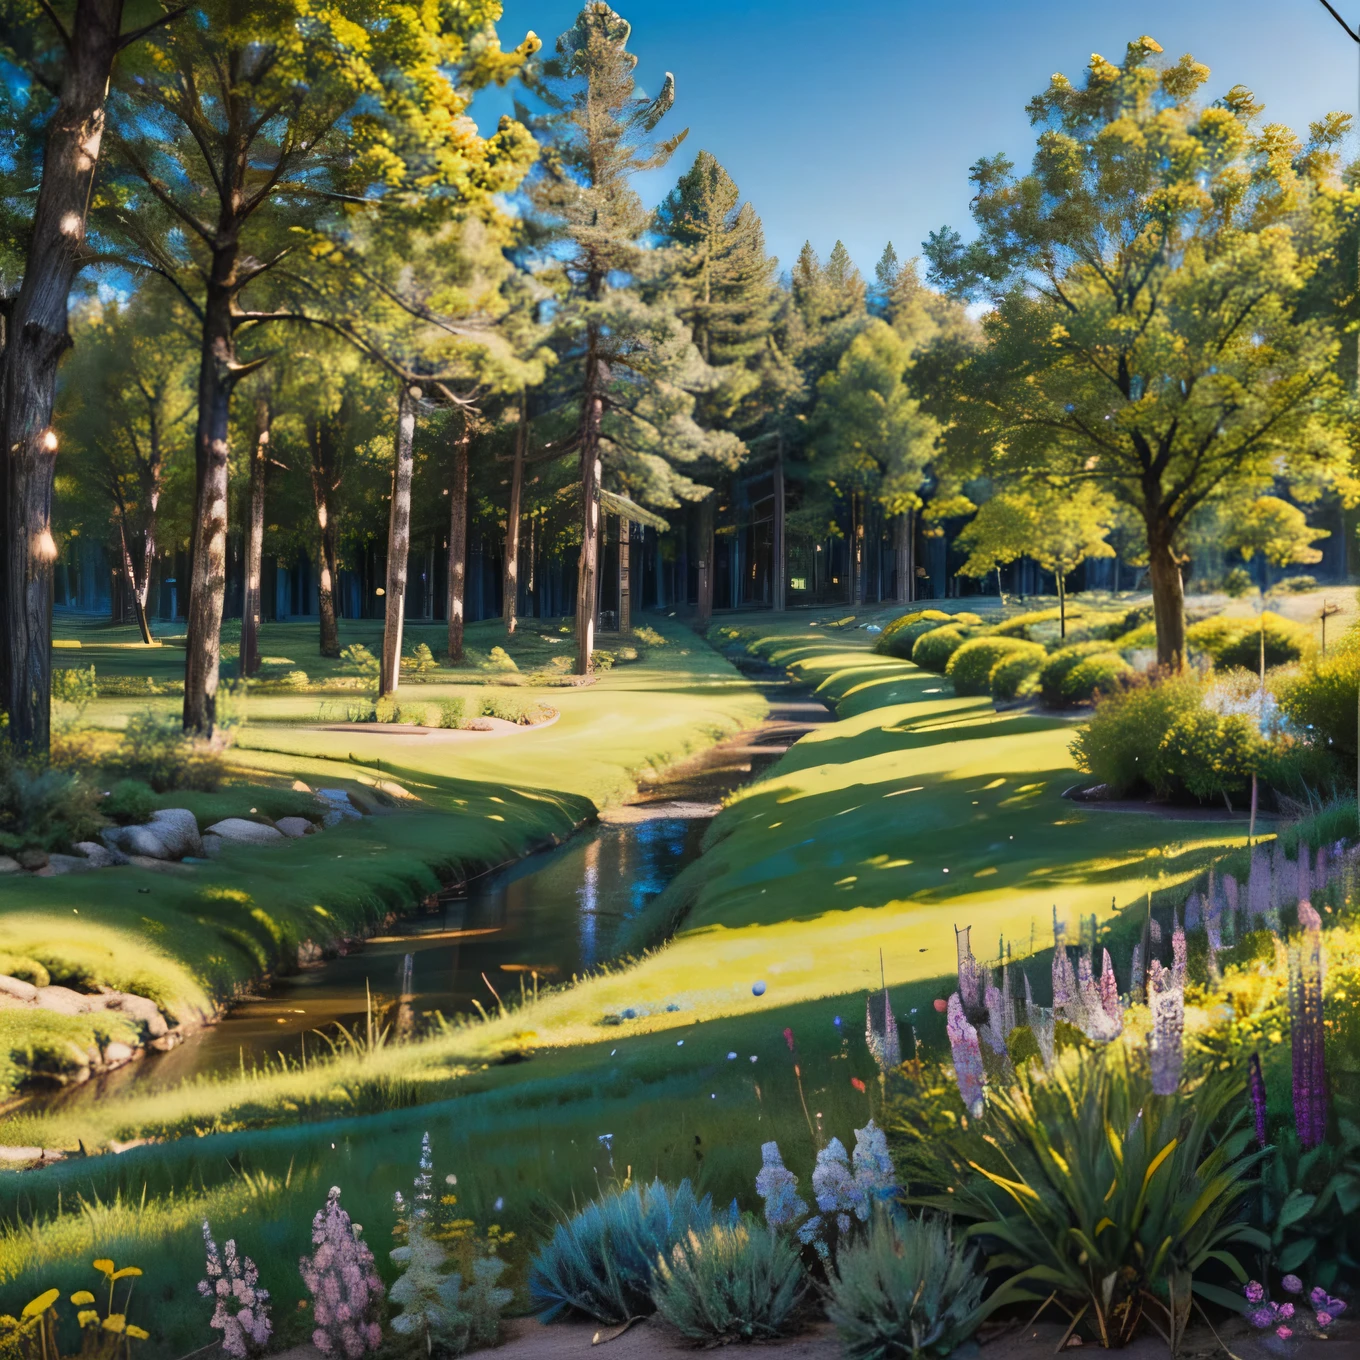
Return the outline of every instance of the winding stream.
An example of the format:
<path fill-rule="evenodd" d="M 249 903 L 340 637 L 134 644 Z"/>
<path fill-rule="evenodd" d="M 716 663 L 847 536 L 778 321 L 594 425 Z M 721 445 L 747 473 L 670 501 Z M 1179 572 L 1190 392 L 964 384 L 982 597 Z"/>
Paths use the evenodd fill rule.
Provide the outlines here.
<path fill-rule="evenodd" d="M 704 831 L 727 793 L 764 772 L 805 730 L 832 717 L 823 704 L 760 661 L 743 657 L 737 662 L 766 695 L 772 711 L 764 723 L 727 739 L 640 789 L 633 801 L 557 848 L 530 856 L 441 894 L 436 910 L 404 919 L 389 932 L 371 938 L 345 954 L 309 967 L 242 1001 L 221 1019 L 165 1054 L 153 1053 L 86 1084 L 46 1095 L 48 1107 L 171 1085 L 190 1078 L 329 1051 L 322 1034 L 337 1034 L 337 1025 L 364 1028 L 370 995 L 379 1012 L 402 999 L 416 1016 L 436 1012 L 449 1016 L 494 1008 L 493 987 L 501 996 L 563 981 L 612 957 L 621 928 L 698 856 Z"/>

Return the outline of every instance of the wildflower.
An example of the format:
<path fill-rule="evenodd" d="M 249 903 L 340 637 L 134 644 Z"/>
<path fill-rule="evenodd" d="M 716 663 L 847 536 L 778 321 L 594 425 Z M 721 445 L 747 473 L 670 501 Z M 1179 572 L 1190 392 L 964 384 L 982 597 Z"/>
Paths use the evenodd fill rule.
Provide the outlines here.
<path fill-rule="evenodd" d="M 312 1238 L 316 1249 L 312 1256 L 300 1258 L 301 1276 L 313 1299 L 314 1329 L 311 1342 L 325 1355 L 342 1354 L 346 1360 L 356 1360 L 380 1344 L 382 1331 L 373 1315 L 384 1291 L 374 1265 L 373 1255 L 346 1211 L 339 1205 L 340 1188 L 331 1187 L 325 1207 L 314 1216 Z"/>
<path fill-rule="evenodd" d="M 1176 982 L 1173 972 L 1162 968 L 1154 959 L 1149 981 L 1149 1001 L 1153 1023 L 1149 1044 L 1153 1091 L 1160 1095 L 1172 1095 L 1178 1088 L 1183 1061 L 1184 991 Z"/>
<path fill-rule="evenodd" d="M 1316 1315 L 1316 1322 L 1319 1327 L 1325 1328 L 1331 1325 L 1334 1319 L 1332 1315 L 1325 1311 L 1319 1311 Z"/>
<path fill-rule="evenodd" d="M 784 1166 L 777 1142 L 771 1141 L 762 1145 L 762 1167 L 756 1178 L 756 1191 L 764 1202 L 766 1222 L 774 1229 L 789 1226 L 801 1219 L 808 1213 L 808 1205 L 796 1194 L 797 1178 Z"/>
<path fill-rule="evenodd" d="M 1276 1335 L 1283 1340 L 1289 1340 L 1293 1335 L 1292 1329 L 1283 1325 L 1276 1328 Z"/>
<path fill-rule="evenodd" d="M 1246 895 L 1246 914 L 1249 925 L 1269 919 L 1271 904 L 1271 878 L 1269 862 L 1264 852 L 1258 848 L 1252 852 Z"/>
<path fill-rule="evenodd" d="M 1185 926 L 1187 930 L 1197 929 L 1201 922 L 1203 909 L 1199 892 L 1192 892 L 1186 902 L 1184 911 L 1185 919 Z"/>
<path fill-rule="evenodd" d="M 981 999 L 981 971 L 971 951 L 970 938 L 971 927 L 966 927 L 961 931 L 956 928 L 956 945 L 959 992 L 967 1009 L 976 1010 Z"/>
<path fill-rule="evenodd" d="M 1243 1292 L 1248 1302 L 1255 1304 L 1261 1303 L 1264 1299 L 1264 1288 L 1259 1282 L 1252 1280 L 1244 1288 Z"/>
<path fill-rule="evenodd" d="M 1321 925 L 1319 916 L 1308 902 L 1300 902 L 1298 915 L 1303 932 L 1301 939 L 1288 947 L 1289 983 L 1293 1076 L 1293 1093 L 1297 1132 L 1301 1148 L 1305 1150 L 1318 1146 L 1324 1139 L 1326 1131 L 1327 1101 L 1324 1044 L 1323 984 Z"/>
<path fill-rule="evenodd" d="M 1055 1032 L 1055 1019 L 1053 1009 L 1040 1007 L 1034 1004 L 1029 979 L 1025 974 L 1026 1010 L 1026 1021 L 1034 1037 L 1046 1068 L 1051 1068 L 1054 1060 Z"/>
<path fill-rule="evenodd" d="M 1130 993 L 1132 1000 L 1136 1003 L 1141 1003 L 1145 996 L 1145 980 L 1143 954 L 1141 942 L 1137 942 L 1133 948 L 1131 962 L 1130 987 Z"/>
<path fill-rule="evenodd" d="M 851 1172 L 848 1153 L 839 1139 L 834 1137 L 818 1152 L 812 1182 L 817 1208 L 825 1215 L 836 1215 L 837 1226 L 842 1233 L 849 1231 L 851 1224 L 850 1213 L 863 1222 L 868 1217 L 868 1202 Z"/>
<path fill-rule="evenodd" d="M 270 1292 L 260 1287 L 258 1269 L 251 1258 L 238 1255 L 235 1239 L 228 1240 L 225 1247 L 225 1264 L 212 1236 L 209 1222 L 204 1219 L 202 1227 L 206 1256 L 205 1267 L 207 1278 L 199 1282 L 198 1291 L 202 1297 L 216 1300 L 209 1326 L 222 1334 L 221 1344 L 223 1351 L 239 1360 L 265 1349 L 272 1332 L 269 1305 Z"/>
<path fill-rule="evenodd" d="M 949 999 L 947 1029 L 951 1045 L 957 1083 L 965 1105 L 971 1115 L 980 1116 L 985 1107 L 984 1072 L 976 1029 L 966 1019 L 960 997 L 956 991 Z"/>
<path fill-rule="evenodd" d="M 1272 1326 L 1275 1320 L 1273 1312 L 1268 1308 L 1260 1308 L 1247 1315 L 1249 1323 L 1254 1327 L 1264 1330 Z"/>
<path fill-rule="evenodd" d="M 857 1077 L 851 1077 L 851 1084 L 853 1088 L 862 1093 L 866 1092 L 867 1089 L 866 1084 L 863 1080 Z"/>
<path fill-rule="evenodd" d="M 1078 966 L 1080 997 L 1081 1027 L 1084 1034 L 1094 1042 L 1105 1043 L 1112 1041 L 1120 1032 L 1122 1024 L 1108 1014 L 1101 992 L 1094 979 L 1090 956 L 1083 953 L 1080 957 Z"/>
<path fill-rule="evenodd" d="M 1302 1281 L 1297 1275 L 1289 1274 L 1284 1276 L 1281 1282 L 1283 1290 L 1291 1294 L 1300 1294 L 1303 1289 Z M 1292 1311 L 1284 1316 L 1292 1316 L 1293 1304 L 1287 1304 L 1283 1305 Z"/>
<path fill-rule="evenodd" d="M 1320 1308 L 1325 1308 L 1327 1303 L 1328 1298 L 1327 1291 L 1320 1286 L 1315 1288 L 1310 1292 L 1309 1299 L 1310 1303 L 1315 1309 Z"/>
<path fill-rule="evenodd" d="M 871 1118 L 864 1128 L 855 1130 L 856 1144 L 853 1156 L 855 1179 L 867 1202 L 894 1199 L 899 1190 L 895 1170 L 889 1154 L 886 1138 L 882 1131 Z"/>
<path fill-rule="evenodd" d="M 1253 1052 L 1249 1060 L 1249 1088 L 1254 1118 L 1255 1131 L 1259 1147 L 1265 1149 L 1267 1142 L 1267 1117 L 1266 1090 L 1259 1055 Z"/>
<path fill-rule="evenodd" d="M 1240 897 L 1240 888 L 1237 879 L 1231 874 L 1224 874 L 1222 880 L 1222 888 L 1229 917 L 1235 922 L 1238 917 Z M 1190 930 L 1190 923 L 1187 918 L 1186 928 Z"/>
<path fill-rule="evenodd" d="M 790 1053 L 794 1050 L 795 1044 L 793 1030 L 787 1026 L 782 1033 Z"/>
<path fill-rule="evenodd" d="M 1103 952 L 1103 964 L 1100 982 L 1100 998 L 1102 1007 L 1109 1018 L 1118 1025 L 1118 1030 L 1122 1032 L 1123 1022 L 1123 1009 L 1120 1003 L 1117 979 L 1109 952 L 1107 948 Z"/>
<path fill-rule="evenodd" d="M 1172 966 L 1174 983 L 1179 988 L 1184 989 L 1187 966 L 1187 944 L 1184 930 L 1173 910 L 1173 929 L 1172 940 L 1173 962 Z"/>
<path fill-rule="evenodd" d="M 902 1062 L 899 1032 L 891 1006 L 890 996 L 885 986 L 880 994 L 871 994 L 866 1000 L 866 1043 L 880 1070 L 886 1073 L 898 1067 Z"/>

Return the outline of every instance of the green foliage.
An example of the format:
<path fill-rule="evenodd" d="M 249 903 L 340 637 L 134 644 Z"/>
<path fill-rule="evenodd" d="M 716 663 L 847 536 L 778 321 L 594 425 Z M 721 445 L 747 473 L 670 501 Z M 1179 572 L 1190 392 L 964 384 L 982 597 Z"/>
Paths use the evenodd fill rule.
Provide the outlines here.
<path fill-rule="evenodd" d="M 1253 671 L 1259 670 L 1262 624 L 1265 641 L 1265 665 L 1269 668 L 1294 662 L 1311 653 L 1314 645 L 1312 629 L 1266 610 L 1258 619 L 1231 620 L 1235 627 L 1214 628 L 1220 621 L 1216 619 L 1193 625 L 1187 632 L 1187 641 L 1194 645 L 1198 642 L 1212 658 L 1215 665 L 1224 668 L 1238 667 Z"/>
<path fill-rule="evenodd" d="M 439 712 L 439 727 L 443 729 L 457 729 L 464 726 L 468 717 L 468 701 L 463 696 L 448 696 L 440 699 L 438 704 Z"/>
<path fill-rule="evenodd" d="M 490 669 L 508 672 L 517 672 L 520 668 L 503 646 L 497 645 L 492 648 L 489 654 L 488 665 Z"/>
<path fill-rule="evenodd" d="M 1066 646 L 1052 653 L 1041 669 L 1039 678 L 1043 702 L 1051 707 L 1060 707 L 1069 702 L 1065 690 L 1066 680 L 1071 671 L 1089 657 L 1106 653 L 1111 649 L 1100 641 L 1090 641 Z"/>
<path fill-rule="evenodd" d="M 1009 655 L 1027 655 L 1032 661 L 1036 645 L 1019 638 L 985 637 L 970 638 L 956 648 L 948 658 L 944 673 L 953 681 L 956 695 L 980 695 L 989 693 L 990 675 L 996 664 Z M 1040 647 L 1037 651 L 1042 655 L 1044 650 Z"/>
<path fill-rule="evenodd" d="M 143 824 L 148 821 L 158 805 L 156 794 L 148 783 L 138 779 L 126 778 L 116 782 L 101 805 L 101 812 L 119 825 Z"/>
<path fill-rule="evenodd" d="M 483 691 L 478 701 L 480 716 L 493 717 L 521 725 L 531 725 L 545 721 L 553 716 L 556 710 L 535 700 L 517 695 L 506 690 L 489 687 Z"/>
<path fill-rule="evenodd" d="M 75 842 L 90 839 L 100 825 L 99 795 L 81 774 L 50 768 L 31 767 L 8 756 L 6 746 L 0 746 L 0 852 L 12 854 L 26 850 L 65 851 Z"/>
<path fill-rule="evenodd" d="M 913 646 L 918 638 L 941 624 L 950 622 L 951 616 L 943 611 L 931 609 L 908 612 L 900 616 L 885 627 L 876 640 L 874 650 L 879 653 L 910 660 Z"/>
<path fill-rule="evenodd" d="M 978 1271 L 977 1253 L 956 1240 L 946 1217 L 900 1217 L 879 1211 L 866 1235 L 842 1247 L 829 1281 L 828 1317 L 836 1326 L 846 1360 L 918 1360 L 946 1356 L 971 1337 L 985 1313 L 980 1304 L 987 1277 Z"/>
<path fill-rule="evenodd" d="M 1079 661 L 1065 676 L 1062 685 L 1063 696 L 1068 703 L 1081 703 L 1090 701 L 1099 695 L 1113 692 L 1129 681 L 1136 673 L 1117 651 L 1103 651 L 1094 653 Z"/>
<path fill-rule="evenodd" d="M 220 749 L 186 736 L 179 719 L 147 710 L 129 717 L 121 743 L 105 763 L 107 769 L 118 776 L 144 781 L 158 793 L 174 789 L 214 790 L 225 775 L 225 764 Z"/>
<path fill-rule="evenodd" d="M 659 632 L 649 626 L 643 625 L 633 627 L 632 635 L 639 641 L 650 647 L 662 647 L 666 645 L 666 638 Z"/>
<path fill-rule="evenodd" d="M 1283 578 L 1275 584 L 1274 591 L 1299 594 L 1312 592 L 1318 588 L 1318 583 L 1315 577 L 1305 574 L 1301 574 Z"/>
<path fill-rule="evenodd" d="M 88 706 L 99 694 L 94 664 L 87 668 L 70 667 L 53 669 L 51 677 L 51 697 L 53 702 L 65 705 L 70 711 L 68 719 L 73 725 L 81 720 Z"/>
<path fill-rule="evenodd" d="M 1241 598 L 1250 593 L 1254 588 L 1254 583 L 1250 574 L 1243 567 L 1232 567 L 1225 576 L 1222 585 L 1223 592 L 1233 599 Z"/>
<path fill-rule="evenodd" d="M 1236 550 L 1248 561 L 1258 552 L 1274 565 L 1309 564 L 1321 561 L 1323 553 L 1311 546 L 1313 542 L 1330 536 L 1330 531 L 1311 528 L 1302 509 L 1273 495 L 1256 498 L 1247 508 L 1236 507 L 1228 519 L 1222 545 L 1228 551 Z"/>
<path fill-rule="evenodd" d="M 1249 1189 L 1253 1166 L 1242 1081 L 1222 1073 L 1168 1096 L 1154 1094 L 1148 1069 L 1118 1040 L 1102 1048 L 1068 1047 L 1048 1074 L 1034 1062 L 1022 1065 L 1013 1086 L 991 1089 L 985 1119 L 941 1138 L 910 1122 L 899 1131 L 937 1189 L 923 1200 L 973 1225 L 970 1232 L 995 1245 L 987 1268 L 1007 1271 L 1001 1297 L 1044 1299 L 1053 1290 L 1067 1309 L 1084 1311 L 1085 1325 L 1101 1346 L 1123 1346 L 1138 1332 L 1145 1310 L 1176 1339 L 1189 1321 L 1191 1291 L 1205 1288 L 1196 1278 L 1211 1260 L 1247 1279 L 1232 1247 L 1265 1243 L 1235 1212 Z"/>
<path fill-rule="evenodd" d="M 376 686 L 380 674 L 381 662 L 364 644 L 354 643 L 344 648 L 339 655 L 345 670 Z"/>
<path fill-rule="evenodd" d="M 932 628 L 917 638 L 912 648 L 911 660 L 923 669 L 943 673 L 952 655 L 966 640 L 966 634 L 956 626 Z"/>
<path fill-rule="evenodd" d="M 606 672 L 612 668 L 616 660 L 615 653 L 604 649 L 596 649 L 593 654 L 593 661 L 594 669 L 601 672 Z"/>
<path fill-rule="evenodd" d="M 402 657 L 400 665 L 402 678 L 417 683 L 424 683 L 430 680 L 438 668 L 438 663 L 427 643 L 420 642 L 409 656 Z"/>
<path fill-rule="evenodd" d="M 988 688 L 995 699 L 1010 699 L 1038 693 L 1038 673 L 1047 657 L 1047 651 L 1041 644 L 1015 639 L 1020 644 L 998 659 L 988 677 Z"/>
<path fill-rule="evenodd" d="M 416 1353 L 430 1357 L 455 1357 L 496 1343 L 502 1311 L 513 1300 L 513 1291 L 497 1286 L 506 1263 L 495 1256 L 480 1256 L 473 1260 L 468 1281 L 461 1272 L 448 1273 L 449 1253 L 422 1221 L 411 1223 L 405 1244 L 392 1250 L 389 1256 L 403 1268 L 400 1276 L 389 1292 L 389 1298 L 401 1311 L 391 1320 L 392 1331 L 413 1344 Z"/>
<path fill-rule="evenodd" d="M 1005 491 L 987 500 L 957 538 L 957 546 L 970 554 L 959 573 L 980 579 L 1022 556 L 1033 558 L 1044 570 L 1055 573 L 1060 597 L 1065 593 L 1065 578 L 1088 558 L 1112 557 L 1115 552 L 1105 540 L 1115 521 L 1112 501 L 1088 481 L 1073 488 L 1058 489 L 1045 485 Z"/>
<path fill-rule="evenodd" d="M 1357 696 L 1360 692 L 1360 638 L 1351 633 L 1340 645 L 1293 673 L 1287 673 L 1272 682 L 1271 687 L 1283 711 L 1297 729 L 1307 734 L 1310 742 L 1333 751 L 1350 765 L 1354 765 L 1357 749 Z"/>
<path fill-rule="evenodd" d="M 688 1340 L 700 1344 L 772 1340 L 792 1333 L 799 1325 L 800 1306 L 810 1286 L 795 1243 L 747 1214 L 734 1224 L 716 1223 L 704 1230 L 692 1230 L 658 1261 L 651 1292 L 658 1314 Z"/>
<path fill-rule="evenodd" d="M 651 1291 L 658 1260 L 669 1260 L 675 1247 L 693 1231 L 705 1235 L 714 1222 L 710 1199 L 698 1200 L 687 1179 L 674 1190 L 658 1180 L 646 1187 L 632 1186 L 600 1197 L 567 1221 L 558 1223 L 551 1238 L 531 1261 L 528 1282 L 530 1298 L 545 1322 L 569 1314 L 583 1315 L 610 1326 L 656 1310 Z"/>

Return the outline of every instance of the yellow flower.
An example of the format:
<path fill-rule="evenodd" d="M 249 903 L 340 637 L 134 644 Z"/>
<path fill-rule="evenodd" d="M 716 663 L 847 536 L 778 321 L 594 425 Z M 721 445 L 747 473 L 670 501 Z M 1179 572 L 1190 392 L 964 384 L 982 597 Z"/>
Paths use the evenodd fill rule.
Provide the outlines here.
<path fill-rule="evenodd" d="M 94 1309 L 83 1309 L 77 1313 L 78 1324 L 82 1327 L 90 1326 L 98 1323 L 100 1319 L 98 1311 Z"/>
<path fill-rule="evenodd" d="M 128 1325 L 126 1328 L 126 1335 L 131 1338 L 136 1339 L 149 1339 L 149 1332 L 135 1325 Z"/>
<path fill-rule="evenodd" d="M 103 1258 L 93 1261 L 93 1268 L 100 1271 L 107 1276 L 112 1275 L 115 1268 L 115 1263 L 110 1259 Z"/>
<path fill-rule="evenodd" d="M 136 1267 L 123 1267 L 112 1274 L 112 1280 L 116 1281 L 126 1277 L 140 1277 L 143 1273 L 141 1269 Z"/>
<path fill-rule="evenodd" d="M 110 1315 L 103 1320 L 102 1325 L 103 1329 L 116 1333 L 122 1333 L 125 1331 L 126 1321 L 124 1314 L 119 1313 Z"/>
<path fill-rule="evenodd" d="M 94 1295 L 89 1291 L 85 1290 L 81 1290 L 70 1296 L 70 1302 L 74 1305 L 81 1306 L 95 1303 Z"/>
<path fill-rule="evenodd" d="M 54 1288 L 46 1291 L 29 1302 L 22 1311 L 21 1317 L 26 1318 L 37 1317 L 46 1312 L 59 1297 L 59 1290 Z"/>

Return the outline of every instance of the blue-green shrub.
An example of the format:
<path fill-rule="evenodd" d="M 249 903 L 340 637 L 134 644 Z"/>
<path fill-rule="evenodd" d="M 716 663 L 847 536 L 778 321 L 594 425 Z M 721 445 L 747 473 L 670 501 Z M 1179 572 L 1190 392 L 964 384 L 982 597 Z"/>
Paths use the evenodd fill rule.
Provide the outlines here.
<path fill-rule="evenodd" d="M 989 693 L 989 679 L 994 666 L 1005 657 L 1011 654 L 1038 652 L 1041 657 L 1045 654 L 1042 646 L 1014 637 L 983 636 L 966 640 L 950 654 L 944 673 L 953 681 L 956 695 L 981 695 Z"/>
<path fill-rule="evenodd" d="M 935 627 L 917 639 L 912 649 L 911 660 L 923 669 L 935 672 L 943 673 L 953 652 L 966 641 L 966 635 L 957 626 Z"/>
<path fill-rule="evenodd" d="M 909 611 L 887 625 L 876 640 L 875 652 L 909 660 L 915 642 L 920 636 L 950 619 L 946 612 L 935 609 Z"/>
<path fill-rule="evenodd" d="M 1039 680 L 1042 697 L 1045 704 L 1057 707 L 1069 702 L 1065 693 L 1064 687 L 1068 674 L 1088 657 L 1111 651 L 1109 644 L 1097 641 L 1089 641 L 1065 647 L 1051 654 L 1040 670 Z"/>
<path fill-rule="evenodd" d="M 1066 673 L 1062 685 L 1064 699 L 1070 703 L 1088 702 L 1098 695 L 1113 692 L 1137 674 L 1117 651 L 1102 651 L 1088 656 Z"/>
<path fill-rule="evenodd" d="M 1040 643 L 1020 642 L 1020 646 L 1012 649 L 998 660 L 989 674 L 988 685 L 991 694 L 998 699 L 1010 699 L 1038 692 L 1038 674 L 1048 655 L 1046 650 Z"/>

